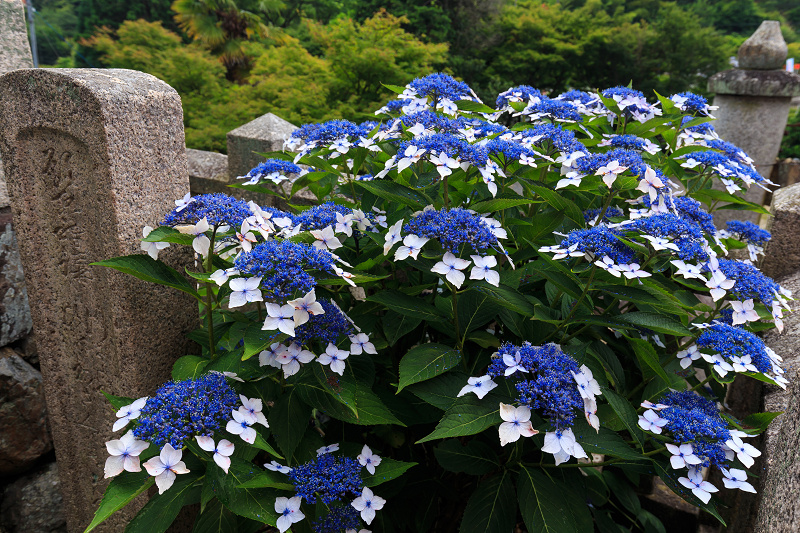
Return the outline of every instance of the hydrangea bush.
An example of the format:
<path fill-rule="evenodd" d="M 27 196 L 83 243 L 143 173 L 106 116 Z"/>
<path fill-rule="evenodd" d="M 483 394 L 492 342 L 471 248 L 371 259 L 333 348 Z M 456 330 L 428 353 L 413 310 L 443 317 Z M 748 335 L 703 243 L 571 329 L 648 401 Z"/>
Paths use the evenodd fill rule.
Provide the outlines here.
<path fill-rule="evenodd" d="M 763 431 L 775 413 L 757 413 L 740 420 L 725 410 L 726 389 L 738 374 L 786 388 L 780 356 L 764 344 L 757 332 L 781 325 L 791 295 L 757 269 L 770 234 L 752 223 L 735 221 L 717 230 L 710 214 L 716 209 L 764 210 L 736 195 L 750 186 L 769 187 L 745 153 L 716 136 L 707 100 L 687 92 L 651 101 L 635 90 L 619 86 L 594 94 L 574 90 L 554 97 L 524 85 L 499 94 L 494 108 L 481 103 L 467 85 L 440 73 L 412 81 L 368 123 L 338 120 L 303 126 L 237 185 L 274 199 L 268 207 L 217 194 L 181 198 L 155 229 L 145 227 L 141 255 L 109 259 L 100 263 L 193 295 L 201 310 L 203 327 L 190 334 L 200 350 L 176 361 L 171 381 L 144 399 L 109 398 L 117 412 L 104 475 L 112 480 L 89 530 L 155 483 L 153 494 L 127 531 L 164 532 L 184 505 L 200 504 L 194 531 L 287 531 L 325 533 L 384 531 L 500 532 L 515 530 L 569 532 L 629 530 L 665 531 L 658 518 L 641 507 L 636 490 L 647 476 L 658 476 L 682 498 L 719 518 L 714 496 L 720 489 L 754 491 L 747 472 L 760 452 L 747 440 Z M 197 259 L 189 280 L 156 258 L 166 246 L 191 246 Z M 318 200 L 312 207 L 291 204 L 298 190 L 309 190 Z M 723 488 L 708 481 L 712 469 L 720 470 Z"/>

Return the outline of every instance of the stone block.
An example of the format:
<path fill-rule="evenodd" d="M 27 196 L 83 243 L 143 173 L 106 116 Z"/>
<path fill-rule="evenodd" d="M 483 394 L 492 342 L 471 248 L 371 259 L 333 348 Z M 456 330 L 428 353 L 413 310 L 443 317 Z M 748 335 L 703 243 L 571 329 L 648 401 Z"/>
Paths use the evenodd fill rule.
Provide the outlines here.
<path fill-rule="evenodd" d="M 778 189 L 773 195 L 770 209 L 772 216 L 768 228 L 772 233 L 772 239 L 767 245 L 761 268 L 765 274 L 775 279 L 781 278 L 800 270 L 800 241 L 794 233 L 800 225 L 800 184 L 797 184 Z"/>
<path fill-rule="evenodd" d="M 6 349 L 0 357 L 0 476 L 7 476 L 17 474 L 31 467 L 43 455 L 53 449 L 53 444 L 48 427 L 47 413 L 41 374 L 10 349 Z"/>
<path fill-rule="evenodd" d="M 197 304 L 190 296 L 90 263 L 107 258 L 140 253 L 141 226 L 157 223 L 189 189 L 180 97 L 173 89 L 156 78 L 140 72 L 115 69 L 32 69 L 13 71 L 0 78 L 0 151 L 4 160 L 13 213 L 28 290 L 54 444 L 59 467 L 69 532 L 81 532 L 91 520 L 107 482 L 103 480 L 103 465 L 106 458 L 105 441 L 119 437 L 110 431 L 115 415 L 100 391 L 132 397 L 149 395 L 170 376 L 172 363 L 190 349 L 185 334 L 197 326 Z M 96 530 L 100 532 L 118 532 L 141 504 L 136 501 Z M 163 259 L 182 269 L 181 261 L 188 259 L 177 247 L 166 249 Z"/>
<path fill-rule="evenodd" d="M 233 130 L 227 134 L 228 166 L 229 178 L 232 182 L 239 176 L 243 176 L 260 163 L 264 161 L 264 157 L 257 155 L 256 152 L 263 153 L 282 150 L 284 142 L 297 127 L 272 113 L 268 113 L 240 127 Z"/>
<path fill-rule="evenodd" d="M 25 285 L 24 274 L 17 244 L 10 208 L 0 209 L 0 346 L 5 346 L 24 337 L 30 333 L 32 326 L 27 290 Z"/>
<path fill-rule="evenodd" d="M 42 467 L 10 484 L 4 492 L 2 503 L 0 507 L 0 526 L 6 528 L 7 533 L 66 533 L 67 531 L 58 471 L 57 463 L 50 463 Z"/>
<path fill-rule="evenodd" d="M 779 21 L 764 20 L 760 25 L 756 32 L 741 45 L 737 54 L 739 67 L 743 69 L 770 70 L 777 70 L 783 67 L 788 54 L 788 47 L 782 35 Z"/>

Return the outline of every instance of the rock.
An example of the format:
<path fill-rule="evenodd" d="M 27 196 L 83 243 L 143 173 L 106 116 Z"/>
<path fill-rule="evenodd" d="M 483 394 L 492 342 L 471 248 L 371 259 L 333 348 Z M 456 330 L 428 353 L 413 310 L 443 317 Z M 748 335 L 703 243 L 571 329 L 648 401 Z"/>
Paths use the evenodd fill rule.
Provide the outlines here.
<path fill-rule="evenodd" d="M 775 70 L 783 68 L 788 54 L 788 48 L 780 30 L 780 22 L 776 21 L 764 20 L 754 34 L 743 43 L 739 49 L 737 56 L 739 63 L 739 68 L 757 70 Z"/>
<path fill-rule="evenodd" d="M 16 480 L 5 489 L 0 507 L 0 527 L 6 528 L 7 533 L 67 533 L 63 502 L 56 463 L 50 463 L 34 472 Z"/>
<path fill-rule="evenodd" d="M 271 113 L 268 113 L 240 127 L 233 130 L 227 134 L 228 164 L 228 171 L 231 181 L 235 180 L 239 176 L 243 176 L 265 159 L 254 152 L 264 153 L 282 150 L 284 142 L 292 132 L 298 128 L 287 121 Z"/>
<path fill-rule="evenodd" d="M 772 233 L 772 238 L 766 246 L 764 259 L 760 267 L 763 273 L 775 279 L 782 278 L 800 270 L 800 242 L 795 235 L 796 228 L 800 227 L 800 184 L 796 184 L 779 189 L 773 194 L 770 210 L 772 214 L 768 228 Z"/>
<path fill-rule="evenodd" d="M 10 208 L 0 208 L 0 346 L 5 346 L 25 336 L 31 331 L 32 325 L 30 310 L 22 265 L 11 215 Z"/>
<path fill-rule="evenodd" d="M 53 446 L 49 430 L 41 374 L 10 349 L 6 349 L 0 359 L 0 475 L 9 475 L 21 472 L 32 465 L 44 454 L 52 450 Z"/>

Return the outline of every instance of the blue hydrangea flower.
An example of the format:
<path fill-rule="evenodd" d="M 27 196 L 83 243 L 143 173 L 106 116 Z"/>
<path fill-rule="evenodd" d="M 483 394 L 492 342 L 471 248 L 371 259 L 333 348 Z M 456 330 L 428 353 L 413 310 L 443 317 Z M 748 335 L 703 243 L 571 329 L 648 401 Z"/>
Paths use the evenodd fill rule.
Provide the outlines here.
<path fill-rule="evenodd" d="M 435 73 L 423 77 L 415 79 L 407 85 L 416 91 L 417 95 L 421 97 L 430 96 L 435 100 L 448 99 L 454 102 L 465 99 L 472 100 L 474 93 L 466 83 L 455 80 L 453 77 L 442 73 Z"/>
<path fill-rule="evenodd" d="M 696 113 L 703 116 L 707 116 L 709 113 L 709 108 L 707 99 L 699 95 L 689 92 L 681 92 L 670 97 L 680 110 L 686 113 Z"/>
<path fill-rule="evenodd" d="M 181 449 L 185 441 L 196 436 L 213 436 L 214 432 L 221 429 L 229 419 L 238 402 L 238 396 L 228 384 L 225 377 L 219 373 L 210 373 L 195 380 L 190 379 L 176 382 L 169 382 L 160 387 L 153 398 L 149 398 L 141 412 L 138 425 L 134 430 L 134 437 L 153 443 L 159 448 L 168 442 L 176 449 Z"/>
<path fill-rule="evenodd" d="M 715 134 L 715 129 L 711 123 L 707 122 L 686 128 L 684 127 L 685 131 L 699 134 L 704 135 L 708 135 Z M 684 126 L 694 118 L 687 116 L 682 119 L 681 125 Z"/>
<path fill-rule="evenodd" d="M 326 202 L 302 212 L 293 217 L 295 226 L 302 225 L 302 230 L 313 230 L 335 225 L 337 220 L 335 215 L 338 213 L 345 215 L 352 214 L 352 209 L 345 206 L 336 204 L 332 202 Z"/>
<path fill-rule="evenodd" d="M 296 467 L 289 473 L 289 477 L 295 488 L 296 494 L 308 503 L 315 504 L 319 498 L 323 503 L 327 505 L 345 498 L 349 495 L 358 496 L 363 488 L 363 484 L 360 474 L 361 466 L 358 461 L 352 458 L 335 457 L 332 453 L 324 453 L 312 461 Z"/>
<path fill-rule="evenodd" d="M 516 346 L 509 343 L 504 343 L 493 357 L 487 373 L 494 378 L 503 376 L 516 381 L 515 386 L 519 394 L 518 402 L 532 409 L 540 409 L 556 430 L 563 430 L 572 426 L 577 412 L 582 412 L 584 404 L 572 373 L 580 374 L 580 367 L 574 359 L 563 352 L 558 345 L 551 343 L 541 346 L 533 346 L 528 341 L 521 346 Z M 507 376 L 506 371 L 509 367 L 505 359 L 516 361 L 516 365 L 528 372 L 517 371 Z"/>
<path fill-rule="evenodd" d="M 749 221 L 729 221 L 727 224 L 727 230 L 739 240 L 745 242 L 761 247 L 765 246 L 771 238 L 771 234 L 769 231 L 762 229 L 757 225 Z"/>
<path fill-rule="evenodd" d="M 511 101 L 526 103 L 530 100 L 531 97 L 540 98 L 544 95 L 537 89 L 527 85 L 520 85 L 509 89 L 500 93 L 497 98 L 496 103 L 496 109 L 504 109 L 509 103 Z"/>
<path fill-rule="evenodd" d="M 572 167 L 584 174 L 594 174 L 602 167 L 606 166 L 613 161 L 617 161 L 622 166 L 627 167 L 632 174 L 640 178 L 644 177 L 644 175 L 648 167 L 637 152 L 625 149 L 614 149 L 608 152 L 602 153 L 590 154 L 575 161 Z"/>
<path fill-rule="evenodd" d="M 629 264 L 635 262 L 635 253 L 632 249 L 621 242 L 617 237 L 622 236 L 619 231 L 601 224 L 589 229 L 579 229 L 571 231 L 561 242 L 559 246 L 563 249 L 571 249 L 575 245 L 575 251 L 594 254 L 597 258 L 609 257 L 617 264 Z"/>
<path fill-rule="evenodd" d="M 531 158 L 540 156 L 539 154 L 531 149 L 521 144 L 516 142 L 497 139 L 492 139 L 485 144 L 484 147 L 490 155 L 498 156 L 502 155 L 506 162 L 518 161 L 523 154 Z"/>
<path fill-rule="evenodd" d="M 497 245 L 498 241 L 488 224 L 482 220 L 481 216 L 461 208 L 452 208 L 454 209 L 430 210 L 424 211 L 410 219 L 403 227 L 403 233 L 412 234 L 430 239 L 437 239 L 446 250 L 457 256 L 462 245 L 468 245 L 478 252 Z"/>
<path fill-rule="evenodd" d="M 428 110 L 402 116 L 400 120 L 403 125 L 407 127 L 411 127 L 417 124 L 421 124 L 427 129 L 434 129 L 440 132 L 444 132 L 454 134 L 466 126 L 464 117 L 450 118 L 432 111 Z"/>
<path fill-rule="evenodd" d="M 725 275 L 729 279 L 735 280 L 734 287 L 727 292 L 736 300 L 743 301 L 750 299 L 758 299 L 768 307 L 771 307 L 775 293 L 780 291 L 780 286 L 776 282 L 759 271 L 756 267 L 751 264 L 736 260 L 719 259 L 719 268 Z"/>
<path fill-rule="evenodd" d="M 273 298 L 278 301 L 283 301 L 297 294 L 304 295 L 316 286 L 316 281 L 308 271 L 320 271 L 335 274 L 333 258 L 327 251 L 320 250 L 310 245 L 281 240 L 271 240 L 257 245 L 249 252 L 244 252 L 236 258 L 234 265 L 243 275 L 250 277 L 262 277 L 261 287 L 267 298 Z"/>
<path fill-rule="evenodd" d="M 312 523 L 312 528 L 315 533 L 342 533 L 349 530 L 358 530 L 360 525 L 359 513 L 355 508 L 350 505 L 332 505 L 328 514 Z"/>
<path fill-rule="evenodd" d="M 448 133 L 438 133 L 432 135 L 416 138 L 410 141 L 404 141 L 399 144 L 398 152 L 403 153 L 410 146 L 414 146 L 418 148 L 424 149 L 433 154 L 438 155 L 443 152 L 452 158 L 459 158 L 476 166 L 483 167 L 486 163 L 488 156 L 486 150 L 479 146 L 471 144 L 460 138 Z"/>
<path fill-rule="evenodd" d="M 556 120 L 562 120 L 580 122 L 582 121 L 582 117 L 575 106 L 568 102 L 545 97 L 541 97 L 539 101 L 528 105 L 524 110 L 524 114 L 531 115 L 536 119 L 544 117 L 550 118 Z"/>
<path fill-rule="evenodd" d="M 253 215 L 247 203 L 224 194 L 218 193 L 194 196 L 190 202 L 182 207 L 178 207 L 165 216 L 164 225 L 173 226 L 187 224 L 196 224 L 205 217 L 210 226 L 217 226 L 228 225 L 234 227 L 239 227 L 245 219 Z"/>
<path fill-rule="evenodd" d="M 557 96 L 555 99 L 569 102 L 578 107 L 581 112 L 586 113 L 597 113 L 605 111 L 605 107 L 600 99 L 597 95 L 578 90 L 571 90 Z"/>
<path fill-rule="evenodd" d="M 306 124 L 293 132 L 290 139 L 298 139 L 303 141 L 307 144 L 318 143 L 329 143 L 342 138 L 356 138 L 367 135 L 374 127 L 374 123 L 368 122 L 362 125 L 356 125 L 355 123 L 345 120 L 333 120 L 317 124 Z"/>
<path fill-rule="evenodd" d="M 267 159 L 265 162 L 261 163 L 247 173 L 244 177 L 249 178 L 255 183 L 263 179 L 274 179 L 273 176 L 285 176 L 287 174 L 299 174 L 303 170 L 292 162 L 278 159 Z"/>
<path fill-rule="evenodd" d="M 715 465 L 724 467 L 728 462 L 726 458 L 724 443 L 731 438 L 726 424 L 720 415 L 714 402 L 704 398 L 691 391 L 669 392 L 657 402 L 668 407 L 659 410 L 659 416 L 667 420 L 665 428 L 672 434 L 673 438 L 678 444 L 691 443 L 694 454 L 703 459 L 703 466 Z"/>
<path fill-rule="evenodd" d="M 656 108 L 648 103 L 642 92 L 625 87 L 617 86 L 602 91 L 603 97 L 613 99 L 618 102 L 625 102 L 626 104 L 623 110 L 624 114 L 632 116 L 638 120 L 645 119 L 655 113 Z"/>
<path fill-rule="evenodd" d="M 741 328 L 722 322 L 715 322 L 704 329 L 696 342 L 699 347 L 713 350 L 727 359 L 750 356 L 753 364 L 760 372 L 767 374 L 771 372 L 773 367 L 772 361 L 765 349 L 766 347 L 763 341 L 755 335 Z"/>
<path fill-rule="evenodd" d="M 539 147 L 548 148 L 548 144 L 558 152 L 569 153 L 580 151 L 589 152 L 583 144 L 579 142 L 572 131 L 562 129 L 560 126 L 553 124 L 540 124 L 530 128 L 520 131 L 520 138 L 524 143 L 526 139 L 532 139 L 532 144 Z"/>
<path fill-rule="evenodd" d="M 619 208 L 613 206 L 606 209 L 600 221 L 601 222 L 608 222 L 611 217 L 623 217 L 624 215 L 623 211 Z M 600 214 L 601 209 L 593 209 L 585 210 L 583 213 L 584 218 L 587 223 L 597 220 Z"/>
<path fill-rule="evenodd" d="M 314 341 L 321 342 L 324 347 L 328 343 L 336 344 L 337 340 L 342 336 L 348 336 L 354 334 L 354 329 L 348 319 L 340 310 L 340 309 L 329 300 L 320 298 L 319 302 L 324 310 L 324 314 L 315 314 L 310 316 L 307 322 L 299 326 L 295 327 L 295 337 L 290 338 L 287 342 L 289 344 L 295 342 L 299 344 L 308 344 Z"/>
<path fill-rule="evenodd" d="M 708 255 L 703 248 L 707 243 L 699 227 L 693 220 L 680 217 L 672 213 L 663 213 L 639 219 L 630 224 L 625 226 L 626 231 L 636 231 L 656 237 L 671 238 L 673 243 L 679 248 L 677 253 L 681 260 L 708 260 Z"/>

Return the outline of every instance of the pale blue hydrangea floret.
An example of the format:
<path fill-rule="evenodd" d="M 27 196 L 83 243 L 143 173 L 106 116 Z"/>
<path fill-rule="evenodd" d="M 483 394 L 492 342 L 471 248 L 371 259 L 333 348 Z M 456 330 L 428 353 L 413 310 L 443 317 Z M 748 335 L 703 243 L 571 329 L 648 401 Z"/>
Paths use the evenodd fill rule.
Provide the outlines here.
<path fill-rule="evenodd" d="M 597 170 L 613 161 L 617 161 L 622 166 L 627 167 L 629 172 L 640 178 L 644 177 L 647 167 L 639 154 L 635 151 L 618 148 L 605 153 L 590 154 L 575 161 L 573 168 L 585 174 L 595 174 Z"/>
<path fill-rule="evenodd" d="M 403 107 L 411 103 L 411 99 L 396 99 L 388 102 L 379 112 L 393 115 L 402 114 L 402 107 Z"/>
<path fill-rule="evenodd" d="M 727 230 L 731 233 L 735 235 L 738 240 L 762 247 L 766 245 L 771 238 L 771 233 L 761 228 L 757 225 L 749 221 L 734 221 L 727 222 Z"/>
<path fill-rule="evenodd" d="M 629 134 L 622 135 L 612 135 L 608 140 L 611 147 L 618 148 L 623 148 L 625 149 L 642 151 L 645 147 L 645 140 L 635 135 Z"/>
<path fill-rule="evenodd" d="M 305 124 L 297 130 L 293 132 L 291 137 L 303 140 L 307 144 L 314 142 L 329 143 L 342 138 L 356 139 L 361 136 L 366 136 L 375 126 L 370 127 L 371 122 L 364 125 L 356 125 L 355 123 L 345 120 L 332 120 L 326 122 L 315 124 Z"/>
<path fill-rule="evenodd" d="M 411 127 L 419 123 L 423 125 L 426 129 L 434 129 L 440 132 L 444 132 L 454 134 L 460 129 L 465 128 L 465 121 L 464 117 L 452 118 L 428 110 L 422 111 L 402 116 L 400 120 L 403 125 L 407 127 Z"/>
<path fill-rule="evenodd" d="M 356 496 L 360 494 L 363 488 L 363 482 L 360 475 L 361 466 L 358 461 L 352 458 L 336 457 L 330 453 L 326 453 L 305 464 L 295 467 L 288 475 L 295 488 L 296 494 L 308 503 L 315 504 L 319 498 L 326 505 L 345 499 L 349 495 Z"/>
<path fill-rule="evenodd" d="M 276 172 L 280 173 L 281 175 L 292 174 L 296 174 L 302 171 L 300 167 L 289 161 L 277 159 L 267 159 L 265 162 L 261 163 L 251 170 L 245 177 L 252 178 L 258 177 L 260 179 Z"/>
<path fill-rule="evenodd" d="M 314 341 L 321 342 L 324 347 L 328 343 L 336 343 L 341 336 L 348 336 L 354 334 L 354 329 L 347 318 L 330 300 L 324 299 L 320 299 L 319 301 L 325 313 L 311 315 L 307 322 L 295 328 L 295 337 L 289 338 L 287 342 L 290 344 L 294 342 L 301 344 L 307 344 Z"/>
<path fill-rule="evenodd" d="M 465 99 L 473 100 L 473 92 L 467 84 L 456 80 L 452 77 L 446 74 L 440 73 L 435 73 L 424 77 L 415 79 L 407 85 L 414 89 L 420 97 L 429 96 L 437 100 L 445 98 L 454 102 Z"/>
<path fill-rule="evenodd" d="M 166 383 L 158 389 L 155 396 L 148 399 L 139 419 L 139 424 L 134 430 L 134 437 L 153 443 L 159 448 L 169 443 L 176 449 L 181 449 L 185 441 L 196 436 L 213 436 L 214 432 L 221 429 L 230 418 L 238 399 L 236 393 L 228 384 L 225 377 L 219 373 L 210 373 L 195 380 L 191 379 Z"/>
<path fill-rule="evenodd" d="M 768 307 L 771 306 L 776 292 L 780 291 L 780 286 L 776 282 L 759 271 L 756 267 L 751 264 L 736 260 L 719 259 L 719 268 L 725 275 L 729 279 L 735 280 L 734 287 L 727 292 L 736 300 L 743 301 L 750 299 L 758 299 Z"/>
<path fill-rule="evenodd" d="M 641 99 L 642 103 L 646 100 L 644 94 L 639 91 L 625 87 L 619 86 L 606 89 L 602 92 L 603 97 L 608 98 L 612 98 L 615 96 L 620 96 L 624 98 Z M 628 105 L 622 112 L 647 114 L 651 112 L 651 108 L 646 108 L 635 105 Z"/>
<path fill-rule="evenodd" d="M 509 141 L 498 139 L 492 139 L 485 144 L 484 147 L 490 155 L 498 156 L 502 155 L 507 162 L 515 161 L 519 160 L 520 156 L 525 155 L 532 158 L 541 156 L 537 152 L 517 142 Z"/>
<path fill-rule="evenodd" d="M 192 197 L 192 201 L 182 208 L 177 208 L 165 216 L 164 225 L 173 226 L 185 224 L 196 224 L 205 218 L 211 227 L 225 225 L 239 227 L 245 219 L 253 215 L 247 203 L 224 194 L 216 193 L 196 196 Z"/>
<path fill-rule="evenodd" d="M 577 90 L 571 90 L 560 94 L 555 98 L 558 100 L 563 100 L 569 102 L 577 102 L 587 106 L 591 104 L 602 104 L 597 95 L 583 91 Z"/>
<path fill-rule="evenodd" d="M 712 349 L 727 359 L 750 356 L 753 364 L 759 371 L 765 374 L 771 373 L 773 368 L 772 360 L 766 351 L 764 342 L 754 334 L 733 325 L 720 322 L 715 322 L 704 329 L 696 342 L 699 347 Z"/>
<path fill-rule="evenodd" d="M 748 164 L 740 163 L 735 159 L 732 159 L 725 154 L 709 150 L 710 151 L 693 152 L 683 157 L 687 159 L 692 159 L 707 167 L 715 167 L 716 172 L 725 177 L 732 177 L 739 174 L 743 174 L 754 182 L 759 183 L 766 181 L 757 171 Z"/>
<path fill-rule="evenodd" d="M 569 153 L 580 151 L 588 152 L 584 145 L 578 141 L 575 135 L 572 131 L 562 129 L 560 126 L 552 124 L 540 124 L 528 129 L 522 130 L 521 134 L 523 139 L 528 138 L 532 138 L 536 139 L 533 143 L 535 146 L 542 147 L 549 141 L 550 145 L 558 152 Z"/>
<path fill-rule="evenodd" d="M 563 249 L 570 249 L 577 244 L 575 251 L 594 254 L 597 258 L 601 259 L 606 255 L 618 264 L 629 264 L 635 261 L 635 252 L 618 239 L 622 234 L 617 230 L 601 224 L 589 229 L 577 229 L 572 231 L 561 242 L 559 246 Z"/>
<path fill-rule="evenodd" d="M 271 214 L 273 219 L 278 218 L 288 218 L 294 222 L 295 215 L 270 206 L 260 206 L 260 209 L 265 212 Z"/>
<path fill-rule="evenodd" d="M 351 530 L 355 531 L 359 529 L 360 524 L 359 513 L 352 505 L 346 504 L 344 505 L 332 505 L 328 514 L 312 523 L 312 528 L 315 533 L 341 533 Z"/>
<path fill-rule="evenodd" d="M 562 431 L 572 426 L 577 412 L 582 412 L 584 405 L 572 373 L 580 373 L 580 367 L 572 357 L 564 353 L 558 345 L 551 343 L 541 346 L 534 346 L 526 341 L 521 347 L 507 343 L 503 344 L 493 358 L 487 372 L 492 378 L 505 377 L 516 381 L 515 386 L 519 394 L 518 401 L 534 410 L 540 410 L 554 428 Z M 527 370 L 525 374 L 518 371 L 506 377 L 505 372 L 508 366 L 504 361 L 504 356 L 508 355 L 515 360 L 518 352 L 520 359 L 519 366 Z"/>
<path fill-rule="evenodd" d="M 686 99 L 682 104 L 683 112 L 693 112 L 704 116 L 708 114 L 708 104 L 707 99 L 699 95 L 689 92 L 682 92 L 675 95 Z"/>
<path fill-rule="evenodd" d="M 711 123 L 706 122 L 701 124 L 684 128 L 687 131 L 700 134 L 707 135 L 715 133 L 715 129 Z M 693 119 L 693 117 L 685 116 L 681 122 L 681 126 L 684 126 Z"/>
<path fill-rule="evenodd" d="M 509 89 L 500 93 L 497 98 L 496 103 L 496 109 L 503 109 L 508 105 L 510 97 L 517 97 L 521 99 L 521 103 L 526 104 L 531 97 L 535 97 L 542 98 L 542 93 L 537 89 L 527 85 L 520 85 Z"/>
<path fill-rule="evenodd" d="M 705 145 L 711 148 L 721 151 L 732 160 L 740 164 L 748 167 L 751 163 L 743 157 L 744 153 L 741 149 L 732 143 L 721 140 L 710 140 L 705 142 Z"/>
<path fill-rule="evenodd" d="M 535 114 L 546 115 L 557 120 L 566 120 L 580 122 L 582 117 L 577 108 L 571 103 L 542 96 L 539 102 L 529 105 L 526 109 L 526 114 Z"/>
<path fill-rule="evenodd" d="M 307 293 L 317 285 L 315 279 L 307 270 L 322 271 L 335 274 L 333 258 L 327 251 L 320 250 L 310 245 L 281 240 L 271 240 L 257 245 L 249 252 L 244 252 L 236 258 L 234 265 L 243 275 L 253 277 L 262 277 L 261 287 L 267 296 L 282 301 L 297 294 L 302 295 Z"/>
<path fill-rule="evenodd" d="M 606 209 L 600 222 L 608 222 L 610 217 L 623 217 L 624 215 L 623 211 L 619 208 L 613 206 Z M 601 209 L 591 209 L 583 211 L 583 215 L 585 220 L 587 222 L 595 221 L 598 217 L 600 215 Z"/>
<path fill-rule="evenodd" d="M 485 149 L 476 145 L 473 145 L 462 139 L 451 134 L 445 133 L 439 133 L 431 135 L 417 138 L 410 141 L 404 141 L 400 143 L 398 150 L 401 154 L 405 151 L 408 146 L 413 146 L 426 150 L 432 154 L 438 155 L 442 152 L 453 158 L 459 158 L 476 166 L 483 167 L 486 163 L 488 155 Z"/>
<path fill-rule="evenodd" d="M 724 467 L 728 462 L 726 458 L 724 443 L 732 437 L 714 402 L 704 398 L 691 391 L 669 392 L 656 403 L 669 406 L 658 411 L 659 416 L 667 420 L 665 429 L 669 431 L 677 444 L 691 443 L 694 454 L 704 460 L 702 466 L 716 465 Z"/>
<path fill-rule="evenodd" d="M 508 128 L 500 124 L 489 122 L 479 119 L 473 119 L 463 118 L 464 127 L 468 127 L 472 128 L 474 134 L 477 139 L 501 133 L 508 131 Z"/>
<path fill-rule="evenodd" d="M 625 227 L 627 231 L 636 231 L 656 237 L 671 238 L 673 243 L 678 247 L 677 253 L 681 260 L 687 261 L 708 259 L 708 255 L 703 248 L 707 241 L 704 238 L 699 226 L 691 219 L 682 218 L 672 213 L 661 213 L 648 217 L 638 219 Z"/>
<path fill-rule="evenodd" d="M 453 254 L 458 255 L 461 247 L 465 245 L 471 246 L 477 253 L 497 245 L 498 241 L 488 224 L 482 220 L 480 216 L 465 209 L 459 208 L 432 210 L 424 211 L 413 217 L 403 227 L 403 233 L 412 234 L 431 239 L 436 239 L 441 243 L 442 247 Z"/>
<path fill-rule="evenodd" d="M 681 217 L 692 221 L 700 227 L 701 229 L 709 234 L 713 235 L 716 231 L 713 221 L 713 216 L 704 210 L 701 203 L 688 196 L 677 196 L 672 198 L 673 204 Z"/>
<path fill-rule="evenodd" d="M 336 214 L 339 213 L 344 216 L 352 213 L 352 209 L 345 206 L 336 204 L 332 202 L 326 202 L 302 212 L 293 217 L 295 226 L 302 225 L 302 230 L 310 230 L 321 229 L 331 225 L 335 225 L 337 221 Z"/>

